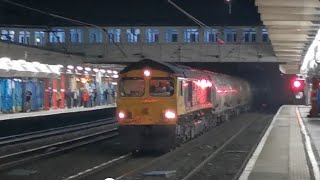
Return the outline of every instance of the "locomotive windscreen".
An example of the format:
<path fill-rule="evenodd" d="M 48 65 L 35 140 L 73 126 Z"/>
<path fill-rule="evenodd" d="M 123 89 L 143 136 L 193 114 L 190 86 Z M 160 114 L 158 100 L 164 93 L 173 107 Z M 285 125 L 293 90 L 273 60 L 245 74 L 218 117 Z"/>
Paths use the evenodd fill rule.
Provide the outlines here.
<path fill-rule="evenodd" d="M 123 78 L 121 81 L 120 87 L 121 93 L 120 91 L 122 97 L 140 97 L 144 95 L 145 91 L 145 80 L 142 78 Z"/>
<path fill-rule="evenodd" d="M 173 95 L 174 93 L 174 83 L 173 78 L 163 77 L 153 77 L 155 78 L 151 78 L 150 83 L 150 93 L 149 91 L 150 96 L 164 97 L 168 97 Z"/>

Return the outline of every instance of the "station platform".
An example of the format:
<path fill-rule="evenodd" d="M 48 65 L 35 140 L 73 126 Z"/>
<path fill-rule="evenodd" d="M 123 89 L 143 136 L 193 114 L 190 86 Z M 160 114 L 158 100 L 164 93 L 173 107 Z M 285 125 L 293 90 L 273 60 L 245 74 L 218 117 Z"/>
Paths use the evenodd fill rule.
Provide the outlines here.
<path fill-rule="evenodd" d="M 262 138 L 240 177 L 239 180 L 288 180 L 286 179 L 295 180 L 319 180 L 320 178 L 319 164 L 320 140 L 320 118 L 307 118 L 307 116 L 311 107 L 307 106 L 284 105 L 278 110 L 265 134 Z"/>
<path fill-rule="evenodd" d="M 0 114 L 0 137 L 37 131 L 65 126 L 91 121 L 113 117 L 115 116 L 116 107 L 114 103 L 113 105 L 108 105 L 92 107 L 88 107 L 86 108 L 82 107 L 66 109 L 62 109 L 48 110 L 34 112 L 24 113 L 4 114 Z"/>
<path fill-rule="evenodd" d="M 32 112 L 17 113 L 5 114 L 0 114 L 0 121 L 7 120 L 15 120 L 28 117 L 47 116 L 60 114 L 73 113 L 89 111 L 93 111 L 103 109 L 110 108 L 114 108 L 117 106 L 113 105 L 106 105 L 104 106 L 98 106 L 85 108 L 83 107 L 59 109 L 53 109 L 40 111 Z"/>

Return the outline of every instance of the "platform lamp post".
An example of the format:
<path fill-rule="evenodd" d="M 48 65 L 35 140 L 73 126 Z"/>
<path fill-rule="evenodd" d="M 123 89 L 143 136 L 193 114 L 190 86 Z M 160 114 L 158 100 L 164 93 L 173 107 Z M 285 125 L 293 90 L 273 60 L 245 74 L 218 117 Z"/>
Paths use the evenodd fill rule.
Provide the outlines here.
<path fill-rule="evenodd" d="M 229 14 L 233 13 L 232 12 L 232 4 L 231 0 L 225 0 L 229 7 Z"/>

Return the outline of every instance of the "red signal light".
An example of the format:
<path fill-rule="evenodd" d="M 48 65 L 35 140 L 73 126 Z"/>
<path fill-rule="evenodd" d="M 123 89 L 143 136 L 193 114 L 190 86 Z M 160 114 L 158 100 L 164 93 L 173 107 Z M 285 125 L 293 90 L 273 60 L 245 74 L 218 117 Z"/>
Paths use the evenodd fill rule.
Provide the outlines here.
<path fill-rule="evenodd" d="M 295 80 L 293 84 L 294 87 L 297 88 L 298 88 L 302 85 L 300 81 L 296 80 Z"/>
<path fill-rule="evenodd" d="M 302 79 L 294 79 L 293 81 L 292 79 L 291 86 L 293 91 L 298 92 L 303 91 L 304 87 L 304 80 Z"/>

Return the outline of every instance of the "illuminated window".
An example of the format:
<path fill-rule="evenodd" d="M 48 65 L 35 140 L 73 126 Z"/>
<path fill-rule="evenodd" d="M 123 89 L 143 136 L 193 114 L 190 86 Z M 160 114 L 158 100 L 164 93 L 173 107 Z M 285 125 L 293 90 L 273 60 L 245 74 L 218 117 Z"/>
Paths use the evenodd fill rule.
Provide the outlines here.
<path fill-rule="evenodd" d="M 20 31 L 19 34 L 19 43 L 25 44 L 29 44 L 30 42 L 30 32 L 28 31 Z"/>
<path fill-rule="evenodd" d="M 231 43 L 237 42 L 237 34 L 235 29 L 224 29 L 224 38 L 226 42 Z"/>
<path fill-rule="evenodd" d="M 121 30 L 119 29 L 108 29 L 109 42 L 116 42 L 116 43 L 120 42 L 120 40 Z"/>
<path fill-rule="evenodd" d="M 89 42 L 92 43 L 102 43 L 102 34 L 101 30 L 97 29 L 89 29 Z"/>
<path fill-rule="evenodd" d="M 247 29 L 249 30 L 245 30 L 243 33 L 243 41 L 246 42 L 256 42 L 256 30 L 254 29 Z"/>
<path fill-rule="evenodd" d="M 266 29 L 262 29 L 262 42 L 269 42 L 269 38 L 268 33 Z"/>
<path fill-rule="evenodd" d="M 82 30 L 80 29 L 70 29 L 70 39 L 72 43 L 81 43 L 82 41 Z"/>
<path fill-rule="evenodd" d="M 129 28 L 131 29 L 127 29 L 127 39 L 129 43 L 135 43 L 140 42 L 140 29 L 139 29 Z"/>
<path fill-rule="evenodd" d="M 174 29 L 168 29 L 166 32 L 165 36 L 166 40 L 167 43 L 174 42 L 178 42 L 178 30 Z"/>
<path fill-rule="evenodd" d="M 33 32 L 35 33 L 34 39 L 35 37 L 34 41 L 35 45 L 43 45 L 45 42 L 45 33 L 42 31 L 37 31 Z"/>
<path fill-rule="evenodd" d="M 53 29 L 49 34 L 49 42 L 52 43 L 64 43 L 65 41 L 65 33 L 63 29 Z"/>
<path fill-rule="evenodd" d="M 14 41 L 14 36 L 15 32 L 11 30 L 1 30 L 1 40 L 10 41 Z"/>
<path fill-rule="evenodd" d="M 146 29 L 146 42 L 149 43 L 154 43 L 159 42 L 159 30 L 157 29 Z"/>
<path fill-rule="evenodd" d="M 187 29 L 185 30 L 184 31 L 184 41 L 187 42 L 199 42 L 199 33 L 198 29 Z"/>
<path fill-rule="evenodd" d="M 217 36 L 218 38 L 217 34 L 217 30 L 215 29 L 210 29 L 212 30 L 207 30 L 203 33 L 206 33 L 204 34 L 205 40 L 204 38 L 205 42 L 209 43 L 210 42 L 217 42 Z"/>

